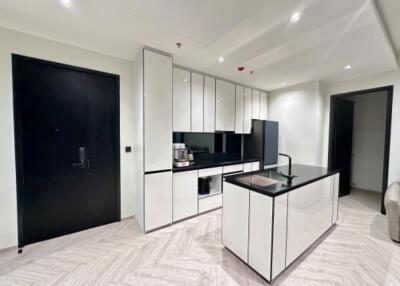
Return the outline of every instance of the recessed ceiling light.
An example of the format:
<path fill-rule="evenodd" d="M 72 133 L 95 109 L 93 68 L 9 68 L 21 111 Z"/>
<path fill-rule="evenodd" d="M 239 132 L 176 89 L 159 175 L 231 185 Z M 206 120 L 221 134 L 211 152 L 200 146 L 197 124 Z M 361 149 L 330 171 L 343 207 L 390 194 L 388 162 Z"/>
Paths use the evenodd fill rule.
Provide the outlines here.
<path fill-rule="evenodd" d="M 66 8 L 70 8 L 72 5 L 72 1 L 70 0 L 59 0 L 63 6 L 68 7 Z"/>
<path fill-rule="evenodd" d="M 345 66 L 344 67 L 345 70 L 349 70 L 353 67 L 351 65 L 347 65 Z"/>
<path fill-rule="evenodd" d="M 186 78 L 185 77 L 183 81 L 185 82 L 187 82 L 190 81 Z"/>
<path fill-rule="evenodd" d="M 224 59 L 221 55 L 218 59 L 218 62 L 222 63 L 223 61 L 224 63 Z"/>
<path fill-rule="evenodd" d="M 286 82 L 282 82 L 281 84 L 282 86 L 286 86 Z"/>
<path fill-rule="evenodd" d="M 295 13 L 291 16 L 290 21 L 293 23 L 298 22 L 301 18 L 301 14 L 298 12 Z"/>

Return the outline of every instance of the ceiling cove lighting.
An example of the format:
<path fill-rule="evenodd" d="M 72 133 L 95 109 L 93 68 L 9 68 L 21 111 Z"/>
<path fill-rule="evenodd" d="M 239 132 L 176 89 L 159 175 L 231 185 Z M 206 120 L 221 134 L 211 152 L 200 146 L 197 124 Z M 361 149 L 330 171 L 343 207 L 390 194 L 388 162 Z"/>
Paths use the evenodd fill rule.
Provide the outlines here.
<path fill-rule="evenodd" d="M 345 66 L 344 67 L 345 70 L 349 70 L 353 67 L 351 65 L 347 65 Z"/>
<path fill-rule="evenodd" d="M 68 7 L 66 8 L 71 8 L 72 6 L 72 1 L 70 0 L 59 0 L 63 6 Z"/>
<path fill-rule="evenodd" d="M 291 22 L 294 23 L 298 22 L 301 18 L 301 14 L 298 12 L 297 12 L 293 14 L 290 19 Z"/>
<path fill-rule="evenodd" d="M 224 61 L 224 59 L 221 55 L 218 59 L 219 64 L 220 63 L 223 63 Z"/>

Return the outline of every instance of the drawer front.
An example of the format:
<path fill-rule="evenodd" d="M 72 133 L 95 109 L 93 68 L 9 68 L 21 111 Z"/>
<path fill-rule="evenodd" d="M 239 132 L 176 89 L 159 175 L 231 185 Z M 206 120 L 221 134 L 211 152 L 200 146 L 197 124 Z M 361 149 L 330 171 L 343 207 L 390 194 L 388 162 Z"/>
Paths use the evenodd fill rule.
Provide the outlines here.
<path fill-rule="evenodd" d="M 252 170 L 252 163 L 245 163 L 243 166 L 243 172 L 251 172 Z"/>
<path fill-rule="evenodd" d="M 225 166 L 224 165 L 223 170 L 224 175 L 225 173 L 238 172 L 243 171 L 243 164 L 238 164 L 236 165 Z"/>
<path fill-rule="evenodd" d="M 216 195 L 201 199 L 199 199 L 199 213 L 205 212 L 207 211 L 221 207 L 222 207 L 222 194 L 218 194 L 220 195 Z"/>
<path fill-rule="evenodd" d="M 252 167 L 251 166 L 252 171 L 256 171 L 260 170 L 260 162 L 259 161 L 251 163 Z"/>
<path fill-rule="evenodd" d="M 222 174 L 222 167 L 214 167 L 216 168 L 212 168 L 202 169 L 198 170 L 198 175 L 199 177 L 203 177 L 217 175 Z"/>

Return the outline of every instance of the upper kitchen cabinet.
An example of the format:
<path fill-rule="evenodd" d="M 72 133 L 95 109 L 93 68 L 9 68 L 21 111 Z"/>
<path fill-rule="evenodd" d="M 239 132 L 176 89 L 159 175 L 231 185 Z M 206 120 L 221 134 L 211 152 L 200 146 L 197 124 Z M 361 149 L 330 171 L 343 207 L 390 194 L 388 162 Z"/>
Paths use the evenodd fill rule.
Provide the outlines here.
<path fill-rule="evenodd" d="M 239 134 L 243 133 L 244 113 L 244 87 L 239 85 L 236 85 L 236 96 L 235 94 L 236 102 L 235 122 L 235 133 L 239 133 Z"/>
<path fill-rule="evenodd" d="M 233 83 L 217 79 L 216 82 L 216 131 L 235 131 L 235 86 Z"/>
<path fill-rule="evenodd" d="M 204 92 L 204 75 L 192 72 L 191 77 L 191 132 L 203 132 L 204 129 L 203 124 L 204 123 L 203 118 L 203 110 L 204 96 L 203 98 Z"/>
<path fill-rule="evenodd" d="M 172 155 L 172 100 L 172 58 L 149 50 L 144 50 L 144 76 L 143 80 L 144 86 L 144 144 L 145 148 L 144 152 L 145 170 L 147 172 L 160 170 L 171 169 Z"/>
<path fill-rule="evenodd" d="M 260 91 L 252 89 L 252 118 L 255 119 L 260 119 Z"/>
<path fill-rule="evenodd" d="M 204 80 L 204 132 L 213 133 L 215 130 L 215 100 L 216 102 L 215 95 L 215 78 L 210 77 L 205 75 Z"/>
<path fill-rule="evenodd" d="M 190 81 L 191 77 L 190 71 L 174 67 L 173 70 L 173 132 L 191 132 L 191 114 L 190 116 L 191 105 L 190 107 L 191 102 L 190 89 L 191 85 Z"/>
<path fill-rule="evenodd" d="M 268 120 L 268 95 L 267 93 L 262 91 L 261 93 L 260 91 L 260 119 L 263 120 Z"/>
<path fill-rule="evenodd" d="M 245 134 L 249 134 L 251 133 L 252 121 L 252 90 L 249 88 L 245 87 L 244 90 L 244 99 L 243 118 L 243 133 Z"/>

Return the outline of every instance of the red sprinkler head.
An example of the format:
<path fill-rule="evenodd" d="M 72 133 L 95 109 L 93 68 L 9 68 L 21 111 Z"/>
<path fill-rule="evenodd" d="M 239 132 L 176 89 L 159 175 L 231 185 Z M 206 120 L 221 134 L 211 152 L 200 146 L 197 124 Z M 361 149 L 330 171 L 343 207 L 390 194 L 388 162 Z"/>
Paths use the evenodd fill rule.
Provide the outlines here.
<path fill-rule="evenodd" d="M 239 66 L 238 69 L 238 71 L 242 72 L 244 69 L 244 67 L 243 66 Z"/>

